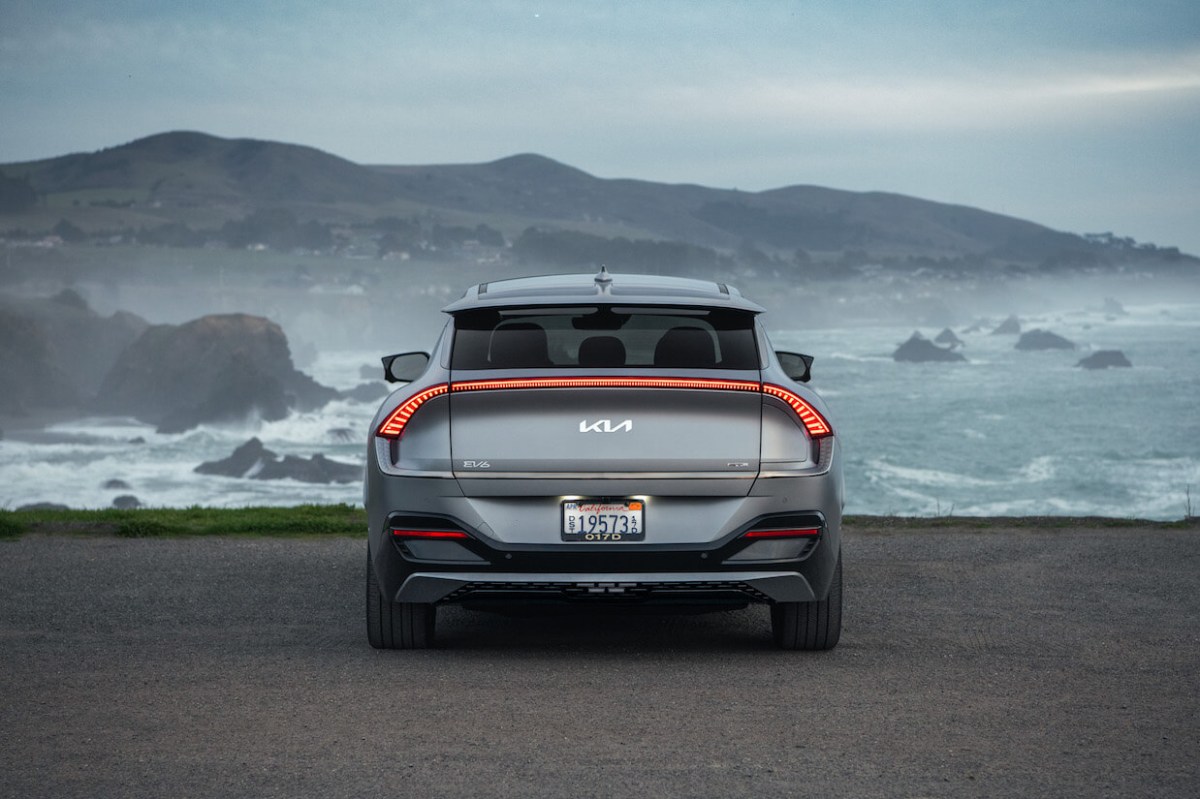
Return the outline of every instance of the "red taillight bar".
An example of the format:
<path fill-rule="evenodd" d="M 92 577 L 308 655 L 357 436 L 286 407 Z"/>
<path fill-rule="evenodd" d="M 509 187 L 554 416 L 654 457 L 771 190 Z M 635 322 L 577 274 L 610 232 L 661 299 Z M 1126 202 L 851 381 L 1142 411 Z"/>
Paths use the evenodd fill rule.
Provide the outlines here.
<path fill-rule="evenodd" d="M 799 418 L 811 437 L 815 439 L 831 436 L 833 432 L 831 427 L 821 414 L 814 409 L 803 399 L 791 391 L 772 384 L 763 384 L 762 389 L 763 393 L 781 399 L 790 406 Z"/>
<path fill-rule="evenodd" d="M 819 528 L 791 528 L 793 529 L 757 530 L 752 530 L 744 534 L 743 538 L 759 539 L 776 538 L 789 538 L 818 536 L 821 532 Z"/>
<path fill-rule="evenodd" d="M 776 385 L 748 381 L 707 378 L 607 377 L 546 377 L 464 381 L 451 384 L 439 384 L 424 390 L 406 401 L 391 414 L 378 429 L 377 436 L 399 439 L 411 416 L 429 399 L 451 392 L 554 388 L 666 388 L 759 392 L 778 398 L 791 407 L 811 437 L 817 439 L 833 435 L 832 428 L 820 413 L 795 393 Z"/>
<path fill-rule="evenodd" d="M 393 538 L 404 539 L 466 539 L 470 537 L 465 532 L 455 531 L 419 530 L 393 528 L 391 531 Z"/>
<path fill-rule="evenodd" d="M 746 381 L 705 378 L 686 379 L 682 378 L 632 377 L 555 377 L 551 378 L 524 378 L 466 381 L 452 384 L 451 390 L 455 392 L 464 391 L 553 388 L 669 388 L 723 390 L 760 392 L 760 383 L 753 381 Z"/>
<path fill-rule="evenodd" d="M 377 431 L 377 435 L 387 438 L 399 438 L 409 420 L 419 407 L 432 398 L 448 393 L 449 389 L 448 384 L 443 383 L 431 387 L 415 395 L 400 406 L 387 418 Z"/>

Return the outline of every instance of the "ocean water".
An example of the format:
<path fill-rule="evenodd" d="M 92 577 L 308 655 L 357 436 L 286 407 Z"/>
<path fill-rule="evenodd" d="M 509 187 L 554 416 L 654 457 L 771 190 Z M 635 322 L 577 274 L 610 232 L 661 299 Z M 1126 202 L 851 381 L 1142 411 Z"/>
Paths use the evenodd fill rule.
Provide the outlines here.
<path fill-rule="evenodd" d="M 1096 311 L 1073 311 L 1022 319 L 1022 329 L 1046 328 L 1080 345 L 1080 351 L 1021 352 L 1013 348 L 1017 337 L 959 333 L 968 363 L 895 363 L 890 354 L 913 330 L 884 327 L 775 333 L 775 345 L 816 354 L 813 384 L 828 401 L 843 448 L 849 513 L 912 515 L 1092 515 L 1176 520 L 1185 514 L 1189 486 L 1194 512 L 1200 512 L 1200 305 L 1156 305 L 1129 308 L 1127 315 L 1115 317 Z M 1129 369 L 1086 370 L 1075 366 L 1079 359 L 1097 349 L 1120 349 L 1134 365 Z M 941 331 L 921 331 L 931 339 Z"/>
<path fill-rule="evenodd" d="M 1190 486 L 1194 511 L 1200 507 L 1200 304 L 1130 306 L 1121 317 L 1083 309 L 1021 319 L 1024 329 L 1047 328 L 1080 344 L 1080 351 L 1018 352 L 1015 337 L 960 333 L 968 363 L 914 364 L 893 362 L 891 352 L 913 332 L 911 328 L 858 326 L 772 333 L 775 346 L 816 356 L 812 385 L 827 399 L 844 456 L 848 513 L 909 515 L 1075 515 L 1175 519 L 1184 516 Z M 362 503 L 361 484 L 313 485 L 289 481 L 260 481 L 197 475 L 192 469 L 203 461 L 222 458 L 253 435 L 280 455 L 323 455 L 344 462 L 364 464 L 366 433 L 377 403 L 338 401 L 317 412 L 268 423 L 250 419 L 236 426 L 206 427 L 184 434 L 163 435 L 130 419 L 84 419 L 56 425 L 37 435 L 15 434 L 0 442 L 0 508 L 47 500 L 81 508 L 107 507 L 118 494 L 133 494 L 145 505 L 172 507 Z M 358 385 L 360 366 L 378 362 L 376 352 L 324 351 L 307 371 L 322 383 L 343 389 Z M 1121 349 L 1135 368 L 1091 371 L 1074 367 L 1079 359 L 1095 349 Z M 129 489 L 103 488 L 114 478 L 129 484 Z M 930 339 L 940 331 L 924 329 Z"/>

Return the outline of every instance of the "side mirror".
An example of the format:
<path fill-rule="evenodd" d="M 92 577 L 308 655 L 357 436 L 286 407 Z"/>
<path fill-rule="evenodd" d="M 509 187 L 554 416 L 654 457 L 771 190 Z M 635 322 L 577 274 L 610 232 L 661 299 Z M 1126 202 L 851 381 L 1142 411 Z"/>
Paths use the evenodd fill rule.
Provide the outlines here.
<path fill-rule="evenodd" d="M 430 360 L 430 354 L 423 352 L 411 352 L 386 356 L 381 359 L 383 364 L 385 380 L 390 383 L 398 383 L 411 382 L 421 375 L 426 369 Z"/>
<path fill-rule="evenodd" d="M 811 367 L 814 360 L 813 356 L 804 354 L 781 351 L 776 351 L 776 356 L 785 374 L 795 381 L 807 383 L 811 378 Z"/>

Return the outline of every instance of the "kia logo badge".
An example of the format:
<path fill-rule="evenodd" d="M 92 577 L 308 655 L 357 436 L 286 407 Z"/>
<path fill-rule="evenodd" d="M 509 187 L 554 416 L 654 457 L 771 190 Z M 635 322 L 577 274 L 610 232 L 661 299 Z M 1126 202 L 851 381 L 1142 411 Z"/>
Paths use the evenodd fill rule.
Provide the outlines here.
<path fill-rule="evenodd" d="M 632 432 L 632 419 L 627 419 L 615 424 L 609 419 L 603 419 L 588 423 L 586 419 L 579 422 L 579 432 L 584 433 L 612 433 L 621 431 L 628 432 Z"/>

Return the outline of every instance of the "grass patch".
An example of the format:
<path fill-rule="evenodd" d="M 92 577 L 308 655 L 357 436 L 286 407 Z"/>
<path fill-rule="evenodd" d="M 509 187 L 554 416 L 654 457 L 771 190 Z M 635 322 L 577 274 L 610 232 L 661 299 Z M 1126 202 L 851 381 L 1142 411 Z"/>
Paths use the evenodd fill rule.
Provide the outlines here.
<path fill-rule="evenodd" d="M 0 539 L 18 537 L 24 532 L 25 528 L 21 521 L 15 518 L 16 513 L 6 510 L 0 510 Z"/>
<path fill-rule="evenodd" d="M 226 508 L 63 510 L 15 511 L 0 509 L 0 539 L 15 539 L 24 534 L 104 535 L 131 538 L 227 536 L 303 537 L 316 536 L 366 536 L 367 517 L 364 509 L 346 505 L 302 505 L 293 507 L 268 507 Z M 1173 522 L 1095 517 L 938 517 L 846 516 L 842 528 L 855 533 L 899 533 L 918 534 L 937 530 L 980 531 L 1015 529 L 1034 531 L 1110 528 L 1173 529 L 1200 530 L 1200 520 L 1195 518 Z"/>
<path fill-rule="evenodd" d="M 195 507 L 180 509 L 137 509 L 6 511 L 0 512 L 0 537 L 17 537 L 24 533 L 106 535 L 133 538 L 196 536 L 262 536 L 277 537 L 339 535 L 364 536 L 367 528 L 366 510 L 346 505 L 302 505 L 294 507 L 209 508 Z"/>

